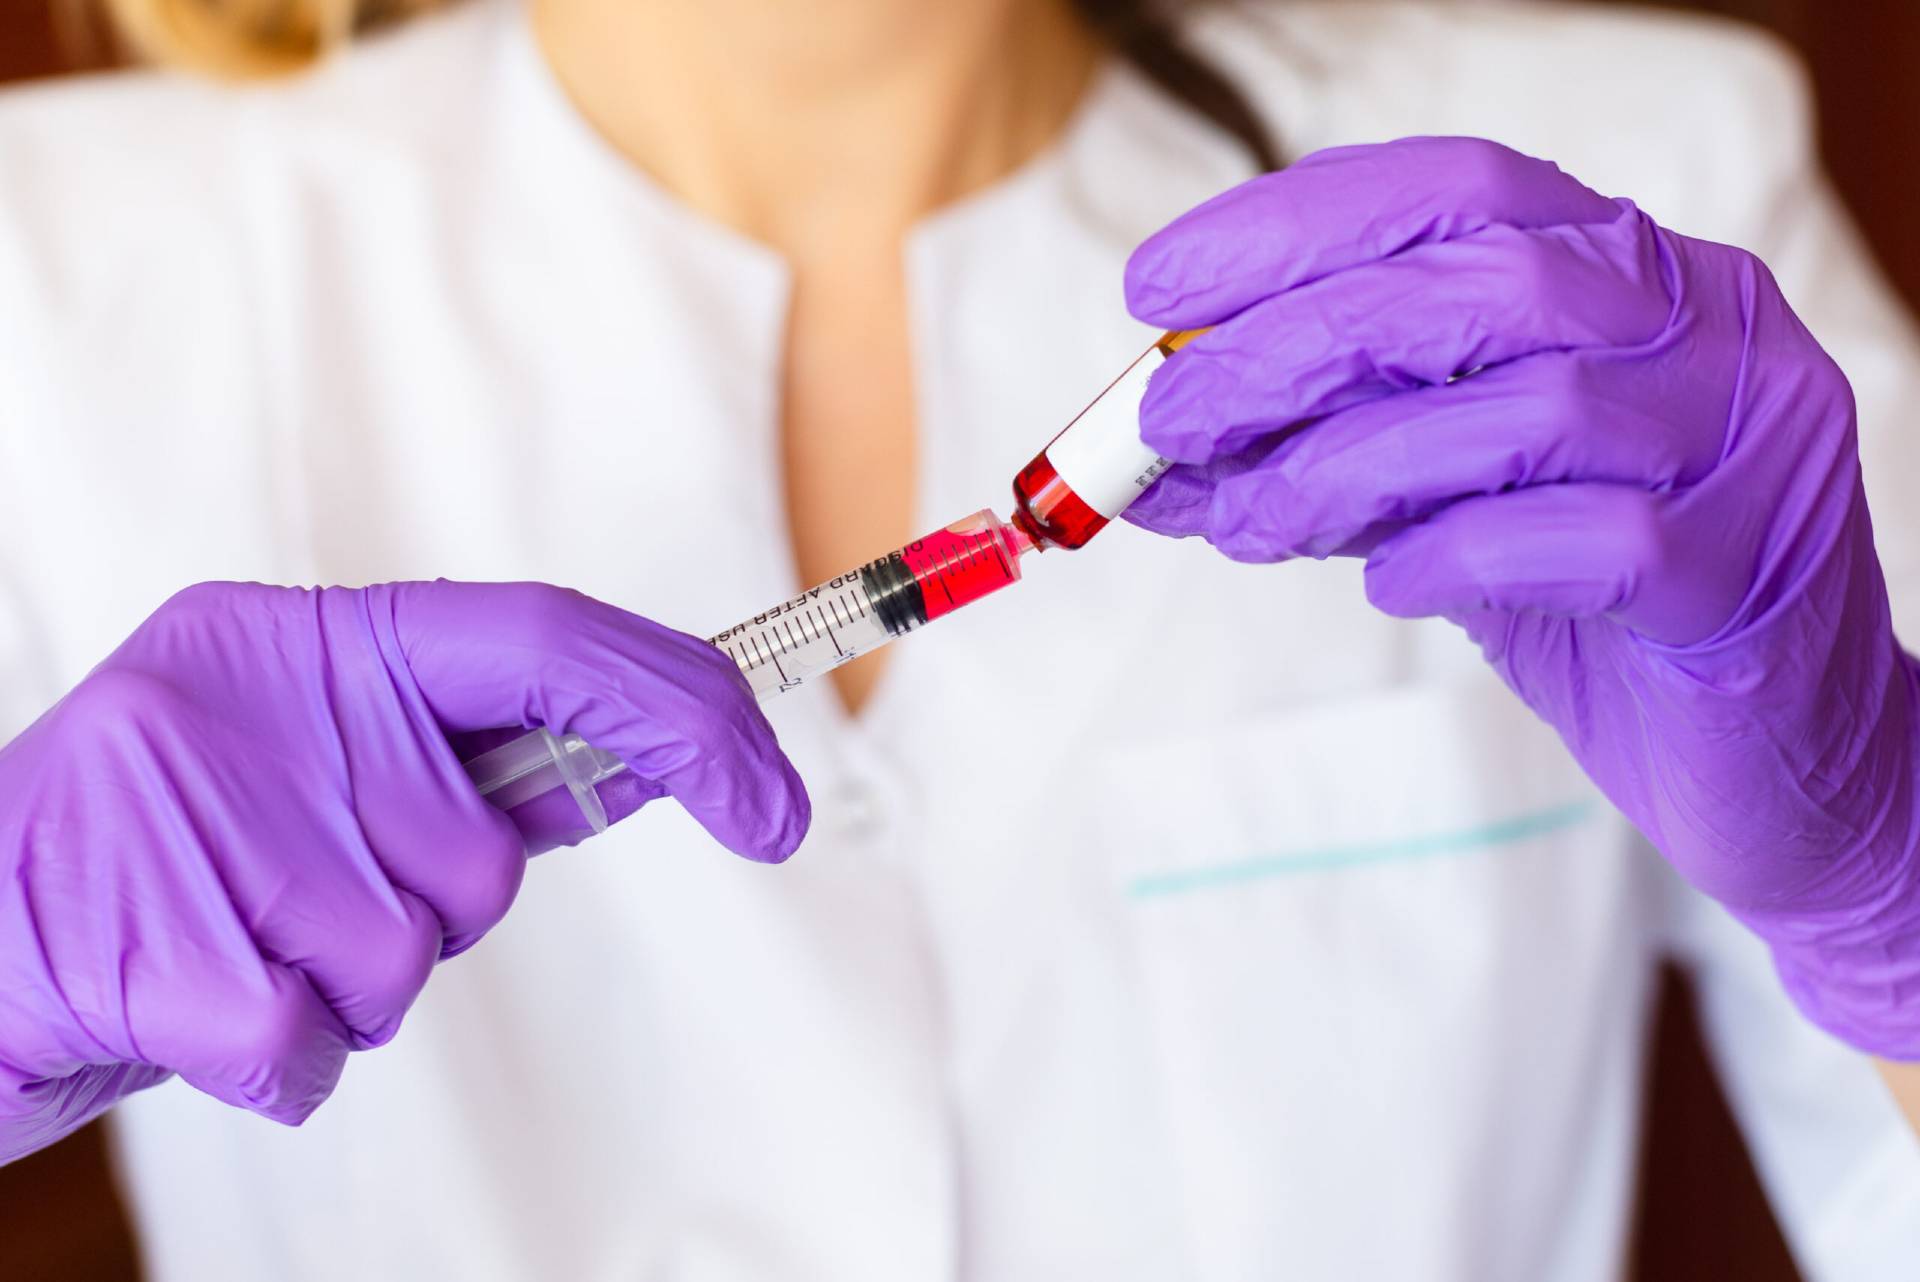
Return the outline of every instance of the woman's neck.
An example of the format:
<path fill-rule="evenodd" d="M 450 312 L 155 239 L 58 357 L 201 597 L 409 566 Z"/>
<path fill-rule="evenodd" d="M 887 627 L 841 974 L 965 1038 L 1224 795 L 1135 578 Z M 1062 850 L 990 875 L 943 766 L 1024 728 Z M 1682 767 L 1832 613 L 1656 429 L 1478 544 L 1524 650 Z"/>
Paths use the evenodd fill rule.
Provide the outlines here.
<path fill-rule="evenodd" d="M 1055 138 L 1084 91 L 1099 56 L 1095 38 L 1065 0 L 531 0 L 534 29 L 544 54 L 579 110 L 611 143 L 675 195 L 710 216 L 795 257 L 854 235 L 898 238 L 916 219 L 1011 172 Z"/>

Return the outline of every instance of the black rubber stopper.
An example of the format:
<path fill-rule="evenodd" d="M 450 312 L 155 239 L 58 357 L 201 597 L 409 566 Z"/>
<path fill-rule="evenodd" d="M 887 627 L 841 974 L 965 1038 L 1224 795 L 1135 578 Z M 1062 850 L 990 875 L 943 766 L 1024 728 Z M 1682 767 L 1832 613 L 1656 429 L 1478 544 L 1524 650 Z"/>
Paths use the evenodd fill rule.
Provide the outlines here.
<path fill-rule="evenodd" d="M 927 613 L 923 591 L 905 562 L 896 556 L 874 560 L 861 570 L 862 586 L 878 618 L 891 636 L 897 636 L 927 623 Z"/>

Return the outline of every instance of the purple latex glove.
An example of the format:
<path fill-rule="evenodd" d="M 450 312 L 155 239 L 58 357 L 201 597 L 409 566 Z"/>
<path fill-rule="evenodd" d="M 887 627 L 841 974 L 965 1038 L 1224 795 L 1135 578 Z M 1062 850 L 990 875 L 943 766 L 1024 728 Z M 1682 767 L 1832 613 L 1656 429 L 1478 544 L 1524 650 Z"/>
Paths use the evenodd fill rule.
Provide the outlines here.
<path fill-rule="evenodd" d="M 783 860 L 804 836 L 810 814 L 805 792 L 731 661 L 704 643 L 574 593 L 542 585 L 429 582 L 312 591 L 239 584 L 202 584 L 171 599 L 64 699 L 0 753 L 0 1162 L 55 1140 L 125 1095 L 177 1073 L 204 1092 L 286 1123 L 300 1122 L 333 1090 L 348 1052 L 389 1041 L 436 962 L 469 946 L 506 913 L 526 867 L 522 832 L 477 795 L 446 735 L 509 723 L 578 732 L 629 763 L 613 814 L 669 792 L 727 847 L 759 861 Z"/>
<path fill-rule="evenodd" d="M 1475 139 L 1417 139 L 1320 153 L 1196 208 L 1138 248 L 1126 272 L 1130 310 L 1160 328 L 1212 327 L 1158 373 L 1141 409 L 1144 441 L 1179 463 L 1127 516 L 1150 530 L 1203 536 L 1236 560 L 1363 555 L 1368 599 L 1394 616 L 1443 615 L 1464 626 L 1515 692 L 1556 729 L 1588 774 L 1691 882 L 1720 900 L 1769 942 L 1789 990 L 1812 1019 L 1858 1046 L 1891 1058 L 1920 1059 L 1920 860 L 1915 787 L 1920 679 L 1895 640 L 1860 480 L 1852 395 L 1843 375 L 1791 312 L 1765 267 L 1747 252 L 1666 232 L 1628 202 L 1603 199 L 1550 165 Z"/>

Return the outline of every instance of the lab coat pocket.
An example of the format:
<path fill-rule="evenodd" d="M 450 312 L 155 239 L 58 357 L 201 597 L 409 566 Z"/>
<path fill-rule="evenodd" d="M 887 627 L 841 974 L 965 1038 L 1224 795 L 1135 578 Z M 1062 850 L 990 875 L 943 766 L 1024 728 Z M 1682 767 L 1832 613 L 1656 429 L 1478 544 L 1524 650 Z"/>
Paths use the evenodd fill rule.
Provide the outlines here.
<path fill-rule="evenodd" d="M 1569 1102 L 1541 1098 L 1587 1077 L 1604 1026 L 1630 1018 L 1614 969 L 1633 926 L 1626 831 L 1550 731 L 1489 674 L 1486 680 L 1391 690 L 1211 732 L 1115 749 L 1107 779 L 1131 781 L 1098 820 L 1173 1137 L 1193 1199 L 1194 1238 L 1222 1256 L 1207 1276 L 1323 1276 L 1301 1265 L 1323 1247 L 1350 1269 L 1369 1257 L 1386 1276 L 1405 1258 L 1379 1233 L 1382 1202 L 1393 1207 L 1399 1245 L 1456 1257 L 1473 1248 L 1451 1238 L 1485 1209 L 1464 1206 L 1470 1171 L 1499 1154 L 1501 1178 L 1552 1180 L 1505 1128 L 1560 1124 Z"/>

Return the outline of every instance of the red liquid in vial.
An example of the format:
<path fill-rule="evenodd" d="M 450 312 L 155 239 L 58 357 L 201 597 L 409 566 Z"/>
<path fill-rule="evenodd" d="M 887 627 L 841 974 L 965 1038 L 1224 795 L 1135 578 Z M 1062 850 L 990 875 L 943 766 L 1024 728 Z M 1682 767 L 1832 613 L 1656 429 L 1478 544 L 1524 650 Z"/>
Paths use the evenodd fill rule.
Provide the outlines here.
<path fill-rule="evenodd" d="M 1060 478 L 1043 451 L 1019 472 L 1013 483 L 1014 509 L 1011 522 L 1042 548 L 1055 547 L 1072 550 L 1080 548 L 1109 523 L 1109 519 L 1090 507 Z"/>

